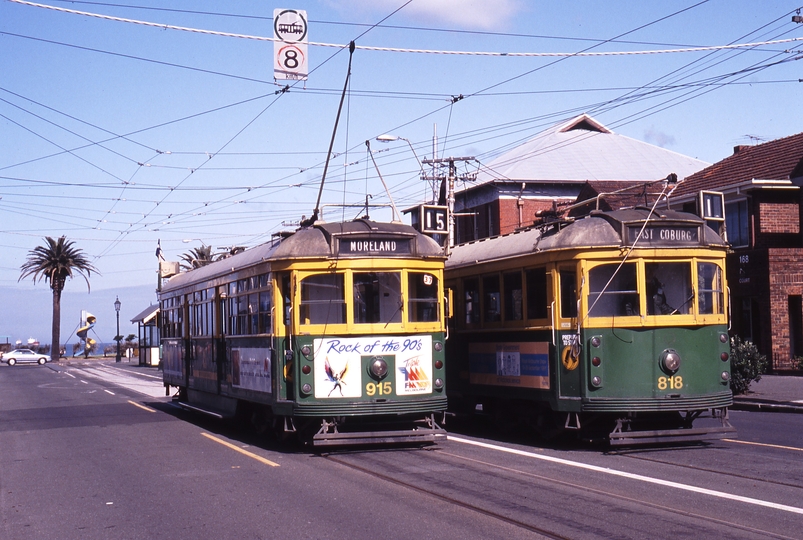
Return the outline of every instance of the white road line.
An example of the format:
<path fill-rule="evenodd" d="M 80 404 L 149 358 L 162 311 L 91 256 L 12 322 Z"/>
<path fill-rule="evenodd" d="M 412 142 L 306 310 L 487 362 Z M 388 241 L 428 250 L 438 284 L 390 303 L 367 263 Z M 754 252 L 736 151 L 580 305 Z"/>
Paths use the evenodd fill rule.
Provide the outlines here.
<path fill-rule="evenodd" d="M 61 372 L 73 378 L 77 378 L 75 376 L 68 372 L 65 371 Z"/>
<path fill-rule="evenodd" d="M 106 389 L 104 389 L 105 392 L 111 395 L 116 395 L 115 393 Z"/>
<path fill-rule="evenodd" d="M 99 369 L 114 371 L 121 373 L 131 373 L 129 370 L 110 365 L 106 365 L 102 366 L 99 366 Z M 145 377 L 155 379 L 159 381 L 163 381 L 163 377 L 160 375 L 153 375 L 148 373 L 140 372 L 136 372 L 136 377 Z"/>
<path fill-rule="evenodd" d="M 449 435 L 447 440 L 532 458 L 568 466 L 579 468 L 654 484 L 716 497 L 803 515 L 803 508 L 795 507 L 727 493 L 650 477 L 582 463 L 568 460 L 505 447 L 457 437 Z"/>
<path fill-rule="evenodd" d="M 80 370 L 81 374 L 86 376 L 105 381 L 119 387 L 125 388 L 150 397 L 164 397 L 165 394 L 164 387 L 160 382 L 143 380 L 138 378 L 127 376 L 122 376 L 114 370 L 111 371 L 94 367 L 92 368 L 84 368 Z"/>

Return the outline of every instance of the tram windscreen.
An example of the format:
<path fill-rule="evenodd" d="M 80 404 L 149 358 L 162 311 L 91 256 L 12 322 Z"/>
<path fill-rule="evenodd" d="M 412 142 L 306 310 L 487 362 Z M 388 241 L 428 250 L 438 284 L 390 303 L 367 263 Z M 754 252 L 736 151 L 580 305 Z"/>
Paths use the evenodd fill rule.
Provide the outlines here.
<path fill-rule="evenodd" d="M 408 297 L 409 312 L 408 317 L 410 322 L 439 322 L 438 281 L 436 276 L 428 273 L 408 272 Z"/>
<path fill-rule="evenodd" d="M 355 324 L 392 323 L 401 323 L 402 314 L 401 272 L 368 272 L 360 273 L 354 272 L 353 277 L 353 312 Z"/>
<path fill-rule="evenodd" d="M 647 302 L 647 310 L 649 315 L 663 315 L 690 314 L 692 310 L 694 295 L 691 278 L 691 264 L 687 262 L 661 262 L 659 263 L 645 263 L 645 271 Z"/>
<path fill-rule="evenodd" d="M 589 316 L 596 317 L 631 316 L 636 316 L 640 314 L 639 301 L 637 286 L 636 263 L 627 263 L 622 265 L 616 264 L 607 264 L 594 267 L 589 271 L 589 294 L 588 298 Z"/>
<path fill-rule="evenodd" d="M 299 310 L 301 324 L 346 324 L 346 305 L 344 297 L 344 275 L 328 273 L 309 276 L 301 280 L 301 302 Z"/>

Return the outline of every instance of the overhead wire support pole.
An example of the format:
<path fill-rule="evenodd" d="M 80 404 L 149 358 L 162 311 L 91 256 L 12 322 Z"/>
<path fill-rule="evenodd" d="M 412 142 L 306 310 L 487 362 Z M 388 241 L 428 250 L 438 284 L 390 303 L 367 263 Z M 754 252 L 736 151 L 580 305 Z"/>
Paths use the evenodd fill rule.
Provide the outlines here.
<path fill-rule="evenodd" d="M 447 203 L 449 219 L 449 224 L 448 239 L 444 247 L 447 257 L 450 253 L 451 247 L 454 246 L 455 234 L 454 230 L 455 222 L 454 208 L 455 204 L 454 192 L 455 190 L 455 183 L 457 178 L 455 162 L 464 161 L 475 161 L 475 156 L 467 157 L 454 157 L 431 159 L 426 159 L 421 162 L 426 165 L 432 165 L 448 163 L 449 169 L 448 176 L 445 178 L 448 180 L 447 189 Z M 443 181 L 443 176 L 433 178 Z"/>

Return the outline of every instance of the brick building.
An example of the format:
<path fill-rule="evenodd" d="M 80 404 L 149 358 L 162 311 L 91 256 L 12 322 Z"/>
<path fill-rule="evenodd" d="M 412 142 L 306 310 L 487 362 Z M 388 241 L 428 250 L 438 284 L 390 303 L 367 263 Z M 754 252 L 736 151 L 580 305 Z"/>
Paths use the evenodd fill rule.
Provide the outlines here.
<path fill-rule="evenodd" d="M 546 130 L 519 146 L 483 165 L 475 180 L 456 185 L 455 212 L 465 214 L 456 219 L 455 243 L 459 243 L 506 233 L 534 224 L 536 213 L 552 210 L 555 205 L 567 205 L 573 203 L 587 182 L 594 182 L 598 189 L 605 191 L 608 183 L 612 189 L 620 183 L 650 183 L 674 173 L 683 178 L 706 167 L 708 163 L 624 136 L 615 133 L 588 115 L 583 114 Z"/>
<path fill-rule="evenodd" d="M 699 213 L 701 191 L 715 191 L 724 193 L 724 234 L 733 248 L 727 262 L 727 273 L 731 295 L 732 333 L 755 343 L 760 351 L 769 358 L 774 370 L 792 367 L 792 359 L 803 355 L 803 236 L 801 232 L 801 186 L 803 182 L 803 133 L 754 146 L 736 146 L 732 155 L 709 167 L 691 175 L 675 189 L 670 198 L 671 207 Z"/>

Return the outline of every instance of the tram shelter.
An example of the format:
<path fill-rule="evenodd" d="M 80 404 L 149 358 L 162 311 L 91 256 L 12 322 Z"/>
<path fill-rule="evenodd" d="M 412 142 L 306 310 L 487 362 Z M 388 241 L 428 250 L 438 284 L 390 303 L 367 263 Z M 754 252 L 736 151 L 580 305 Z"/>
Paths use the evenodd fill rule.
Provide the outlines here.
<path fill-rule="evenodd" d="M 139 361 L 139 365 L 154 366 L 159 365 L 161 359 L 160 354 L 160 333 L 158 321 L 160 309 L 158 303 L 150 306 L 132 319 L 131 322 L 137 324 L 138 331 Z"/>

